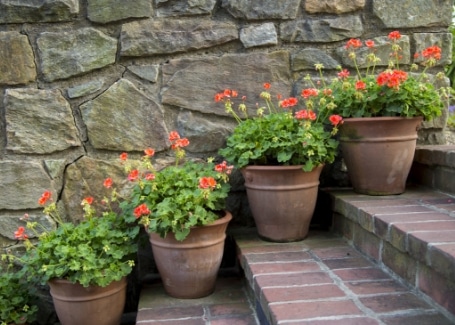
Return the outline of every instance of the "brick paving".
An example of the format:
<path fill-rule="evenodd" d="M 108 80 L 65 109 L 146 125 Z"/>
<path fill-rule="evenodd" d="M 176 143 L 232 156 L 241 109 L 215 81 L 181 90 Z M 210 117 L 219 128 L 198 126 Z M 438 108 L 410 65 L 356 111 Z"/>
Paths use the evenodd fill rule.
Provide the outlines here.
<path fill-rule="evenodd" d="M 274 325 L 278 324 L 353 325 L 359 324 L 404 325 L 438 325 L 455 324 L 455 318 L 378 266 L 351 246 L 343 239 L 331 233 L 312 231 L 306 240 L 295 243 L 273 243 L 262 241 L 257 237 L 254 229 L 248 230 L 244 229 L 233 234 L 237 242 L 239 259 L 242 272 L 218 277 L 216 291 L 208 297 L 199 299 L 178 299 L 167 296 L 158 280 L 143 287 L 136 324 L 160 325 L 200 325 Z"/>
<path fill-rule="evenodd" d="M 220 275 L 217 280 L 215 292 L 211 295 L 207 297 L 198 299 L 180 299 L 169 297 L 165 292 L 161 282 L 157 280 L 143 287 L 136 320 L 136 324 L 141 325 L 256 325 L 260 324 L 256 317 L 255 312 L 248 298 L 243 275 L 230 272 L 226 275 Z"/>
<path fill-rule="evenodd" d="M 371 324 L 436 325 L 455 324 L 455 318 L 444 310 L 422 295 L 357 251 L 343 239 L 329 233 L 319 232 L 310 232 L 310 236 L 302 242 L 294 243 L 268 243 L 260 240 L 252 233 L 237 234 L 236 237 L 241 265 L 244 270 L 251 297 L 255 297 L 256 311 L 261 325 L 290 324 Z"/>

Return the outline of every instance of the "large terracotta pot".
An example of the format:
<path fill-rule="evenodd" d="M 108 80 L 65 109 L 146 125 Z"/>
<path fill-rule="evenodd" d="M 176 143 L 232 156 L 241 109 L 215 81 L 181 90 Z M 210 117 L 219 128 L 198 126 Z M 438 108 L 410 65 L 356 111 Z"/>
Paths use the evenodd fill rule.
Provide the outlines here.
<path fill-rule="evenodd" d="M 422 117 L 409 118 L 397 117 L 374 117 L 372 118 L 350 118 L 344 119 L 340 131 L 340 143 L 343 157 L 348 170 L 349 177 L 355 192 L 370 195 L 385 195 L 400 194 L 404 192 L 408 175 L 413 161 L 416 145 L 418 127 L 422 121 Z"/>
<path fill-rule="evenodd" d="M 225 216 L 210 224 L 191 228 L 189 235 L 182 241 L 177 241 L 172 233 L 163 238 L 155 233 L 149 233 L 149 237 L 156 265 L 162 280 L 166 293 L 171 296 L 177 298 L 200 298 L 210 295 L 214 291 L 218 272 L 223 256 L 227 225 L 232 218 L 232 214 L 226 211 Z"/>
<path fill-rule="evenodd" d="M 62 279 L 54 279 L 49 281 L 50 293 L 53 299 L 55 309 L 61 325 L 116 325 L 120 324 L 125 303 L 127 282 L 125 277 L 122 280 L 113 282 L 106 287 L 94 286 L 84 287 L 78 283 L 74 284 L 69 281 Z"/>
<path fill-rule="evenodd" d="M 301 165 L 297 166 L 248 166 L 241 170 L 244 177 L 248 200 L 256 225 L 259 237 L 265 240 L 276 242 L 290 242 L 303 240 L 308 234 L 310 222 L 314 212 L 318 193 L 319 177 L 323 168 L 322 164 L 309 172 L 304 172 Z"/>

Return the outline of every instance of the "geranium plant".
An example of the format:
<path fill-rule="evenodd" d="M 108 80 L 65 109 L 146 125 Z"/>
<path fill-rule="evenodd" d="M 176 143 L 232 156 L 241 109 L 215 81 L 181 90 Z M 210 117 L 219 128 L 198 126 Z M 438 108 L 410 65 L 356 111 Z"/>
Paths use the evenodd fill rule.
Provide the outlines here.
<path fill-rule="evenodd" d="M 100 204 L 102 211 L 98 213 L 94 207 L 95 203 L 93 197 L 87 197 L 82 200 L 84 215 L 83 221 L 76 223 L 64 221 L 58 212 L 57 204 L 52 197 L 51 191 L 45 191 L 39 199 L 39 204 L 44 207 L 44 213 L 53 219 L 57 227 L 50 230 L 46 229 L 36 222 L 27 221 L 26 226 L 19 227 L 15 234 L 16 239 L 23 240 L 26 250 L 25 254 L 20 257 L 4 254 L 3 259 L 19 262 L 30 280 L 37 281 L 43 284 L 52 279 L 61 278 L 80 284 L 85 287 L 92 285 L 106 286 L 112 282 L 117 281 L 131 272 L 134 265 L 134 254 L 137 250 L 136 238 L 139 232 L 139 226 L 134 223 L 129 223 L 119 211 L 118 206 L 118 195 L 111 178 L 106 178 L 103 184 L 106 191 L 106 195 Z M 28 238 L 32 233 L 38 238 L 37 242 Z M 29 219 L 26 214 L 23 219 Z"/>
<path fill-rule="evenodd" d="M 10 265 L 5 269 L 0 268 L 0 325 L 17 324 L 24 324 L 33 322 L 36 318 L 36 315 L 38 308 L 34 303 L 37 299 L 34 293 L 34 287 L 29 285 L 22 270 L 18 271 L 13 265 Z"/>
<path fill-rule="evenodd" d="M 211 158 L 206 162 L 190 160 L 185 160 L 186 153 L 184 149 L 189 143 L 188 138 L 181 138 L 177 131 L 172 131 L 169 136 L 171 148 L 174 153 L 175 163 L 160 170 L 155 169 L 151 159 L 155 154 L 154 149 L 145 149 L 145 154 L 138 165 L 133 161 L 129 162 L 127 153 L 123 153 L 122 158 L 128 173 L 128 178 L 134 185 L 129 199 L 121 204 L 124 213 L 132 219 L 136 219 L 150 232 L 158 233 L 162 238 L 171 233 L 179 241 L 184 240 L 190 232 L 191 227 L 209 224 L 219 218 L 225 207 L 225 200 L 230 189 L 229 178 L 232 168 L 225 162 L 216 165 Z"/>
<path fill-rule="evenodd" d="M 308 98 L 310 107 L 316 107 L 321 112 L 329 112 L 340 115 L 345 118 L 352 117 L 367 117 L 390 116 L 412 117 L 421 116 L 426 120 L 439 116 L 444 106 L 443 98 L 448 98 L 448 87 L 442 87 L 437 89 L 431 81 L 427 69 L 434 67 L 441 56 L 441 49 L 437 46 L 431 46 L 414 55 L 415 59 L 420 58 L 420 63 L 424 68 L 422 72 L 418 73 L 419 68 L 416 63 L 412 64 L 409 72 L 402 70 L 402 62 L 403 54 L 400 44 L 401 34 L 397 30 L 388 34 L 388 40 L 391 47 L 391 51 L 387 69 L 377 74 L 377 70 L 380 59 L 376 54 L 375 42 L 371 39 L 364 42 L 358 39 L 351 39 L 346 43 L 345 48 L 348 52 L 348 57 L 353 63 L 356 72 L 351 75 L 350 71 L 341 67 L 337 77 L 333 79 L 331 83 L 327 83 L 322 73 L 324 68 L 322 64 L 316 64 L 315 66 L 320 75 L 320 81 L 316 84 L 309 75 L 305 79 L 311 86 L 306 91 L 311 94 Z M 365 50 L 369 51 L 365 58 L 366 66 L 358 64 L 359 54 Z M 443 79 L 445 73 L 441 72 L 436 75 L 436 79 Z"/>
<path fill-rule="evenodd" d="M 260 96 L 265 102 L 265 106 L 259 107 L 256 116 L 248 116 L 244 97 L 238 106 L 238 111 L 233 107 L 238 95 L 238 91 L 227 89 L 215 95 L 215 102 L 224 102 L 226 112 L 232 115 L 238 123 L 233 132 L 227 139 L 226 147 L 219 151 L 229 162 L 240 168 L 250 165 L 303 165 L 303 170 L 310 171 L 318 165 L 334 162 L 337 151 L 338 143 L 333 136 L 337 133 L 338 127 L 342 120 L 340 116 L 333 114 L 320 114 L 310 107 L 297 109 L 299 99 L 294 97 L 284 98 L 277 96 L 278 105 L 275 105 L 269 90 L 272 86 L 268 83 L 264 83 Z"/>

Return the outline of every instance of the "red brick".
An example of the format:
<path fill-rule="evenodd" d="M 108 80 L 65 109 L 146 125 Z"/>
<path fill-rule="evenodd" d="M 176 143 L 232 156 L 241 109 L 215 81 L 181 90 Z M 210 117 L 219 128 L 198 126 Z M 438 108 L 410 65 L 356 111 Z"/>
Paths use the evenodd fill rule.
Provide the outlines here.
<path fill-rule="evenodd" d="M 232 317 L 220 319 L 212 319 L 210 323 L 212 325 L 257 325 L 256 319 L 252 316 L 246 316 L 248 317 L 242 316 L 234 316 Z M 162 325 L 167 325 L 165 324 L 164 324 Z M 186 325 L 184 324 L 183 324 L 181 325 Z"/>
<path fill-rule="evenodd" d="M 262 253 L 287 252 L 296 252 L 305 251 L 309 250 L 300 242 L 296 243 L 276 243 L 266 242 L 258 240 L 255 244 L 247 244 L 237 243 L 238 248 L 243 256 L 244 255 Z"/>
<path fill-rule="evenodd" d="M 344 283 L 354 294 L 359 295 L 364 295 L 377 294 L 388 293 L 403 292 L 408 291 L 406 287 L 393 280 L 386 280 L 382 281 L 372 281 L 364 282 L 366 281 L 354 282 L 350 282 Z"/>
<path fill-rule="evenodd" d="M 252 314 L 253 312 L 250 308 L 248 304 L 249 303 L 233 303 L 231 304 L 216 304 L 208 306 L 210 313 L 211 317 L 215 317 L 229 315 L 245 315 Z"/>
<path fill-rule="evenodd" d="M 356 202 L 355 205 L 360 208 L 362 208 L 366 211 L 371 213 L 372 212 L 373 212 L 375 208 L 391 207 L 398 206 L 414 206 L 419 204 L 414 199 L 400 198 L 392 199 L 389 197 L 384 197 L 384 198 L 377 200 L 373 200 L 360 202 Z"/>
<path fill-rule="evenodd" d="M 434 188 L 436 188 L 442 191 L 451 193 L 455 193 L 455 184 L 452 179 L 455 179 L 455 169 L 450 169 L 439 166 L 433 169 L 432 168 L 433 176 L 433 180 L 434 178 L 433 184 Z"/>
<path fill-rule="evenodd" d="M 248 263 L 269 262 L 276 262 L 283 261 L 281 262 L 297 261 L 312 260 L 312 259 L 308 252 L 304 251 L 291 252 L 287 251 L 281 252 L 266 253 L 256 254 L 250 254 L 244 255 Z"/>
<path fill-rule="evenodd" d="M 388 238 L 389 234 L 389 224 L 423 221 L 444 220 L 450 221 L 454 219 L 446 214 L 432 211 L 434 212 L 404 214 L 380 215 L 374 216 L 375 230 L 375 234 L 384 239 Z"/>
<path fill-rule="evenodd" d="M 432 298 L 436 302 L 453 314 L 455 315 L 455 283 L 453 279 L 449 279 L 436 272 L 428 267 L 422 265 L 419 269 L 418 278 L 418 286 L 420 290 Z"/>
<path fill-rule="evenodd" d="M 142 321 L 140 323 L 140 325 L 206 325 L 206 321 L 204 319 L 200 318 L 198 319 L 186 319 L 168 320 L 154 321 L 156 320 Z"/>
<path fill-rule="evenodd" d="M 407 184 L 405 193 L 401 194 L 402 198 L 415 199 L 421 201 L 429 199 L 440 198 L 444 196 L 444 195 L 439 192 L 437 192 L 432 189 L 427 187 L 423 187 L 419 185 Z"/>
<path fill-rule="evenodd" d="M 373 266 L 371 262 L 370 262 L 364 258 L 340 258 L 336 259 L 330 259 L 324 260 L 324 262 L 329 268 L 334 270 L 335 269 L 355 268 L 366 267 L 371 267 Z"/>
<path fill-rule="evenodd" d="M 435 269 L 438 272 L 449 278 L 455 279 L 455 243 L 451 243 L 447 244 L 439 244 L 429 247 L 428 252 L 428 258 L 430 262 L 431 267 Z"/>
<path fill-rule="evenodd" d="M 375 235 L 359 226 L 354 226 L 353 239 L 353 243 L 355 247 L 368 256 L 377 261 L 379 261 L 380 253 L 380 247 L 381 239 L 376 236 Z"/>
<path fill-rule="evenodd" d="M 304 302 L 274 304 L 270 305 L 270 309 L 272 318 L 275 323 L 279 320 L 281 322 L 287 320 L 302 320 L 310 318 L 329 316 L 354 315 L 361 315 L 362 313 L 352 300 L 338 300 L 336 301 L 328 301 Z"/>
<path fill-rule="evenodd" d="M 370 214 L 375 216 L 382 215 L 405 214 L 418 213 L 428 212 L 432 212 L 433 210 L 427 207 L 420 205 L 414 204 L 416 205 L 409 205 L 387 206 L 378 206 L 368 207 L 368 206 L 361 208 L 366 212 Z"/>
<path fill-rule="evenodd" d="M 318 285 L 299 287 L 281 287 L 267 288 L 263 289 L 261 295 L 261 299 L 264 299 L 264 302 L 270 303 L 277 302 L 288 302 L 302 300 L 310 300 L 328 298 L 333 298 L 344 297 L 345 293 L 337 286 L 332 284 L 321 284 L 323 285 Z"/>
<path fill-rule="evenodd" d="M 349 257 L 359 257 L 361 256 L 355 249 L 350 246 L 346 244 L 342 246 L 329 247 L 331 248 L 316 249 L 312 250 L 312 252 L 322 259 L 342 258 Z"/>
<path fill-rule="evenodd" d="M 431 309 L 431 307 L 421 299 L 414 295 L 409 293 L 398 293 L 400 294 L 383 295 L 359 298 L 362 303 L 368 308 L 372 310 L 377 313 L 396 312 L 400 310 L 406 310 L 423 309 L 421 310 Z"/>
<path fill-rule="evenodd" d="M 399 315 L 385 316 L 380 319 L 387 325 L 404 325 L 408 324 L 417 325 L 453 325 L 453 323 L 442 315 L 434 313 L 435 314 L 424 314 L 414 315 L 416 314 L 410 315 L 407 314 L 403 315 Z"/>
<path fill-rule="evenodd" d="M 255 279 L 255 291 L 259 292 L 261 288 L 281 286 L 300 286 L 312 284 L 333 283 L 333 281 L 327 273 L 323 272 L 305 272 L 301 273 L 294 273 L 277 276 L 278 275 L 258 275 Z"/>
<path fill-rule="evenodd" d="M 455 199 L 449 196 L 442 195 L 442 197 L 438 198 L 434 198 L 426 199 L 422 200 L 422 203 L 429 205 L 437 206 L 444 205 L 452 205 L 452 206 L 455 210 Z"/>
<path fill-rule="evenodd" d="M 332 231 L 333 231 L 340 235 L 348 240 L 352 240 L 353 236 L 354 222 L 348 219 L 342 215 L 337 213 L 334 213 L 333 218 Z"/>
<path fill-rule="evenodd" d="M 361 268 L 357 269 L 346 269 L 332 271 L 337 275 L 344 281 L 354 281 L 369 280 L 390 279 L 389 275 L 377 268 Z"/>
<path fill-rule="evenodd" d="M 177 307 L 165 307 L 157 308 L 143 309 L 139 310 L 136 321 L 151 320 L 179 319 L 180 318 L 199 318 L 204 316 L 204 311 L 202 306 L 187 306 L 183 307 L 179 306 Z"/>
<path fill-rule="evenodd" d="M 408 239 L 408 250 L 410 255 L 421 261 L 426 261 L 427 257 L 427 248 L 429 243 L 455 243 L 455 231 L 450 230 L 448 231 L 437 231 L 421 232 L 417 232 L 409 234 Z"/>
<path fill-rule="evenodd" d="M 408 254 L 402 252 L 398 250 L 393 246 L 386 242 L 383 243 L 382 258 L 382 262 L 394 272 L 409 283 L 414 284 L 416 279 L 417 267 L 417 262 Z"/>
<path fill-rule="evenodd" d="M 398 223 L 394 223 L 389 232 L 390 238 L 390 242 L 397 248 L 404 252 L 407 250 L 407 242 L 408 234 L 410 233 L 426 231 L 434 231 L 455 230 L 455 220 L 453 219 L 449 221 L 440 221 L 430 220 L 433 218 L 429 217 L 430 221 L 420 222 Z M 455 242 L 455 235 L 454 240 Z"/>
<path fill-rule="evenodd" d="M 307 248 L 312 250 L 314 249 L 318 249 L 332 247 L 341 246 L 346 245 L 346 240 L 343 238 L 341 238 L 337 235 L 332 233 L 332 236 L 337 236 L 337 238 L 331 238 L 320 240 L 315 239 L 313 240 L 306 238 L 303 242 Z"/>
<path fill-rule="evenodd" d="M 376 325 L 380 324 L 378 321 L 372 318 L 366 317 L 346 317 L 340 318 L 336 317 L 338 318 L 334 320 L 325 319 L 327 320 L 315 320 L 315 319 L 307 321 L 301 321 L 297 324 L 302 325 L 306 325 L 304 324 L 313 325 Z"/>
<path fill-rule="evenodd" d="M 298 262 L 276 263 L 263 263 L 251 264 L 250 267 L 253 275 L 263 274 L 268 273 L 289 273 L 306 271 L 308 272 L 317 271 L 321 270 L 319 266 L 316 262 L 310 262 Z"/>

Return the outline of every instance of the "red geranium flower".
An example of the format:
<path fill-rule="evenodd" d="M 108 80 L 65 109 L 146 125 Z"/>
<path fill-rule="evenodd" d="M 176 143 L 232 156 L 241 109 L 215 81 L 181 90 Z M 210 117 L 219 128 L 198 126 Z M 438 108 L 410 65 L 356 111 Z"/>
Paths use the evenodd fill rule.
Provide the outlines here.
<path fill-rule="evenodd" d="M 199 188 L 206 189 L 211 188 L 209 189 L 213 189 L 215 188 L 217 184 L 216 180 L 212 177 L 201 177 L 199 181 Z"/>

